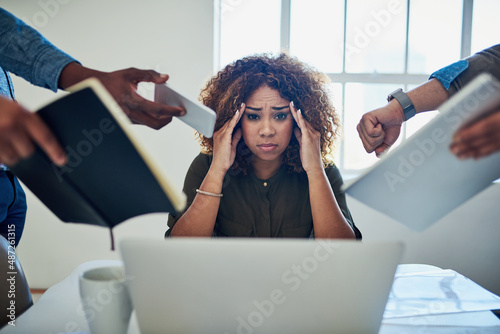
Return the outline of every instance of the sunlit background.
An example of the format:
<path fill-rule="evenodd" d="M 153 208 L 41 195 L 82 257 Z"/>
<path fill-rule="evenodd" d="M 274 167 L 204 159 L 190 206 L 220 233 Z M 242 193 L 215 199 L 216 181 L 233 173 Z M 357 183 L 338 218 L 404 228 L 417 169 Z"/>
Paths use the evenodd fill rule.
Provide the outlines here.
<path fill-rule="evenodd" d="M 345 139 L 338 146 L 336 161 L 341 166 L 344 179 L 376 161 L 375 157 L 364 152 L 354 126 L 363 113 L 385 104 L 387 94 L 399 87 L 407 90 L 425 81 L 433 70 L 498 42 L 496 30 L 500 1 L 472 0 L 444 0 L 427 1 L 411 0 L 410 7 L 405 0 L 366 1 L 272 0 L 105 0 L 1 0 L 1 7 L 21 18 L 29 20 L 48 39 L 87 66 L 104 71 L 116 70 L 132 66 L 145 69 L 151 68 L 170 75 L 169 82 L 193 98 L 197 97 L 201 89 L 214 72 L 232 60 L 255 52 L 287 50 L 331 76 L 333 100 L 339 111 L 344 111 Z M 500 184 L 496 183 L 470 200 L 424 232 L 414 233 L 398 222 L 348 196 L 347 201 L 355 222 L 362 232 L 364 240 L 372 242 L 395 240 L 404 242 L 407 248 L 401 263 L 424 263 L 455 270 L 500 296 L 500 268 L 498 264 L 500 227 L 498 223 Z M 28 200 L 28 217 L 20 246 L 16 249 L 31 287 L 44 289 L 63 280 L 80 264 L 87 261 L 120 258 L 119 253 L 110 251 L 108 229 L 82 224 L 64 224 L 26 188 Z M 156 131 L 138 125 L 132 127 L 143 144 L 151 152 L 176 188 L 181 189 L 186 171 L 200 150 L 194 138 L 193 129 L 178 120 L 174 120 L 166 128 Z M 159 213 L 132 218 L 114 229 L 116 244 L 127 238 L 142 238 L 162 240 L 166 229 L 167 214 Z M 31 110 L 36 110 L 64 92 L 55 93 L 35 86 L 12 75 L 17 100 Z M 428 120 L 423 114 L 412 119 L 405 130 L 407 136 Z M 436 32 L 437 25 L 450 27 Z M 394 11 L 389 18 L 380 13 Z M 417 8 L 428 8 L 424 14 Z M 407 21 L 408 7 L 411 14 Z"/>
<path fill-rule="evenodd" d="M 384 105 L 388 94 L 398 88 L 409 90 L 426 81 L 431 73 L 449 64 L 499 42 L 497 29 L 492 29 L 491 22 L 495 22 L 500 12 L 500 1 L 496 0 L 370 0 L 220 0 L 219 53 L 216 62 L 217 70 L 233 61 L 246 55 L 265 52 L 277 53 L 284 51 L 315 67 L 330 76 L 333 99 L 343 121 L 343 138 L 337 145 L 335 161 L 343 172 L 356 174 L 375 163 L 378 159 L 372 154 L 368 155 L 364 150 L 355 128 L 364 113 Z M 419 129 L 436 115 L 436 111 L 419 115 L 403 126 L 402 135 L 395 146 Z"/>

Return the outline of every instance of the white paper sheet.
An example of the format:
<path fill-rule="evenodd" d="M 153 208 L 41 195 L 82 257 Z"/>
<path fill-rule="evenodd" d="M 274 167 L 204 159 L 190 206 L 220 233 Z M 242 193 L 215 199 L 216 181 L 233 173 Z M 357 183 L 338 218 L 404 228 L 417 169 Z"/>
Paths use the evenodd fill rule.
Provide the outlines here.
<path fill-rule="evenodd" d="M 384 319 L 399 317 L 477 311 L 487 311 L 496 309 L 500 309 L 500 297 L 492 293 L 460 274 L 452 270 L 447 269 L 414 273 L 408 273 L 402 272 L 396 274 L 393 285 L 384 314 Z"/>

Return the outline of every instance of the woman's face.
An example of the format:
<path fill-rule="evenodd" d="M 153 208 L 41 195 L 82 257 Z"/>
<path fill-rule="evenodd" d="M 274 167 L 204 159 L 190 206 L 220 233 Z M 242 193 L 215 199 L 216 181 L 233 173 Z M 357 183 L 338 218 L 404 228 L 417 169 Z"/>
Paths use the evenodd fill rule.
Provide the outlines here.
<path fill-rule="evenodd" d="M 242 135 L 245 142 L 248 147 L 254 155 L 254 159 L 271 162 L 272 161 L 281 161 L 281 156 L 287 147 L 291 139 L 294 121 L 290 111 L 289 101 L 281 97 L 278 91 L 267 86 L 262 86 L 255 90 L 245 103 L 246 107 L 241 120 Z"/>

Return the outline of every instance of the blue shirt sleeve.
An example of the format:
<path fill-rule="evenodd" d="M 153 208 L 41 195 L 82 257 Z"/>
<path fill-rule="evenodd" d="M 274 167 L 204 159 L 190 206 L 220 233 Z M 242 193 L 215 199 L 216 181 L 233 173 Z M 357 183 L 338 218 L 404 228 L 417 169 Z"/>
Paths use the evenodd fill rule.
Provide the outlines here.
<path fill-rule="evenodd" d="M 453 80 L 454 80 L 464 71 L 468 68 L 469 64 L 468 60 L 461 60 L 456 62 L 441 69 L 431 74 L 430 79 L 435 78 L 439 80 L 446 90 L 448 90 Z"/>
<path fill-rule="evenodd" d="M 53 45 L 38 32 L 5 10 L 0 7 L 0 67 L 23 78 L 34 85 L 50 89 L 55 92 L 58 90 L 58 83 L 59 77 L 64 67 L 71 62 L 79 62 Z"/>

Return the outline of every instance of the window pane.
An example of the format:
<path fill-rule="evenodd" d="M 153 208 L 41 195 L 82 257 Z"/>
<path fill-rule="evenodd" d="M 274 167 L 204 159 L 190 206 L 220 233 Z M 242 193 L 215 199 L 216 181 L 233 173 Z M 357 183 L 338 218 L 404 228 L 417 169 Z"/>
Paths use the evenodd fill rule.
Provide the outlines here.
<path fill-rule="evenodd" d="M 435 117 L 439 115 L 439 111 L 435 110 L 436 111 L 430 111 L 423 113 L 416 114 L 411 120 L 405 123 L 406 125 L 406 138 L 410 137 L 412 135 L 422 128 Z"/>
<path fill-rule="evenodd" d="M 346 85 L 344 121 L 344 168 L 348 170 L 358 169 L 362 169 L 370 166 L 378 160 L 374 153 L 370 154 L 366 153 L 358 134 L 356 128 L 363 114 L 370 111 L 385 105 L 386 101 L 385 99 L 388 94 L 402 85 L 382 84 L 369 84 L 351 83 Z"/>
<path fill-rule="evenodd" d="M 290 39 L 290 53 L 305 62 L 310 64 L 324 73 L 342 72 L 343 50 L 344 3 L 344 1 L 318 0 L 292 0 L 291 4 Z"/>
<path fill-rule="evenodd" d="M 404 66 L 406 19 L 406 1 L 398 1 L 376 0 L 369 1 L 363 0 L 348 0 L 347 11 L 346 56 L 346 72 L 358 72 L 400 73 L 404 73 Z"/>
<path fill-rule="evenodd" d="M 500 1 L 496 0 L 474 0 L 472 34 L 472 53 L 480 51 L 490 46 L 500 43 L 500 41 L 497 24 L 498 18 L 500 11 Z"/>
<path fill-rule="evenodd" d="M 422 73 L 429 74 L 460 59 L 461 30 L 462 26 L 462 0 L 420 0 L 418 1 L 411 1 L 410 10 L 409 51 L 409 56 L 408 73 Z"/>
<path fill-rule="evenodd" d="M 221 0 L 221 21 L 220 54 L 220 61 L 221 67 L 241 57 L 257 53 L 270 52 L 277 53 L 280 49 L 280 30 L 281 0 L 254 0 L 250 1 L 236 0 Z"/>
<path fill-rule="evenodd" d="M 343 110 L 342 103 L 343 105 L 342 94 L 342 84 L 333 83 L 329 85 L 333 104 L 335 108 L 341 122 L 341 129 L 340 136 L 335 143 L 334 156 L 334 162 L 340 169 L 343 164 L 341 160 L 341 139 L 344 133 L 343 120 Z"/>

